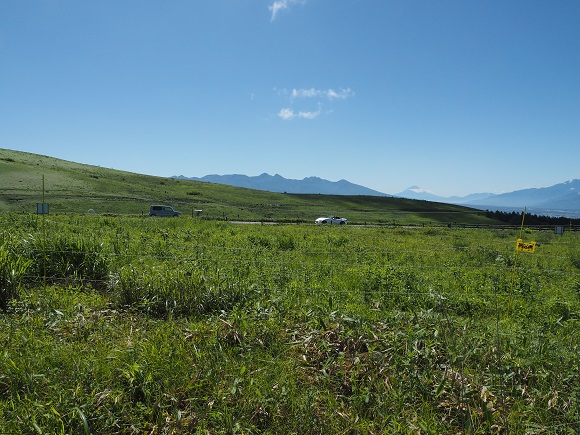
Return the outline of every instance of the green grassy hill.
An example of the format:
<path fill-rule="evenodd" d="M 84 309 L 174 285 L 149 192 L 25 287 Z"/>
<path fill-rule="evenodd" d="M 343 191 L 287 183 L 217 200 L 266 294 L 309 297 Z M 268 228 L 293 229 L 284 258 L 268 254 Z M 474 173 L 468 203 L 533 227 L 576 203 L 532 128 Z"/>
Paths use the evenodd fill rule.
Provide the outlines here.
<path fill-rule="evenodd" d="M 36 204 L 44 201 L 49 204 L 50 213 L 86 213 L 90 208 L 99 214 L 121 214 L 146 215 L 151 204 L 171 204 L 185 215 L 195 215 L 195 210 L 202 210 L 200 217 L 204 219 L 221 219 L 255 221 L 300 222 L 312 222 L 318 217 L 333 214 L 347 217 L 350 223 L 401 224 L 494 223 L 481 212 L 470 208 L 446 204 L 386 197 L 362 196 L 283 194 L 210 183 L 151 176 L 77 163 L 40 155 L 4 149 L 0 149 L 0 212 L 35 213 Z"/>

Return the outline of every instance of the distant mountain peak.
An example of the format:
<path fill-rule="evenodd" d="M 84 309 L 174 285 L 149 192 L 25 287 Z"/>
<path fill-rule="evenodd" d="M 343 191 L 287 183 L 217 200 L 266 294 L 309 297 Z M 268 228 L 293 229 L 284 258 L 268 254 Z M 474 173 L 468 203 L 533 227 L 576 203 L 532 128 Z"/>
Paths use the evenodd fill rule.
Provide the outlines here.
<path fill-rule="evenodd" d="M 384 193 L 367 188 L 347 181 L 343 179 L 336 182 L 329 181 L 315 176 L 307 177 L 301 180 L 291 179 L 287 179 L 276 173 L 273 177 L 267 173 L 263 173 L 258 176 L 249 176 L 236 174 L 232 175 L 208 175 L 200 178 L 179 176 L 179 178 L 237 186 L 253 189 L 284 193 L 315 194 L 348 195 L 390 196 Z"/>
<path fill-rule="evenodd" d="M 418 193 L 425 193 L 434 195 L 434 193 L 432 191 L 420 188 L 420 187 L 415 185 L 410 187 L 406 190 Z"/>

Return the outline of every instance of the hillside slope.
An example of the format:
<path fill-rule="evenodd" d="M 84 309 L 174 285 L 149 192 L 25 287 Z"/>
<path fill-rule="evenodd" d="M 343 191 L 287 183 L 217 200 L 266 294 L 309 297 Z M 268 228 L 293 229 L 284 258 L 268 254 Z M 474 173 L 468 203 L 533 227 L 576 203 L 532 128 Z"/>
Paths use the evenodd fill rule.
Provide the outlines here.
<path fill-rule="evenodd" d="M 157 203 L 172 204 L 186 215 L 198 216 L 197 210 L 202 210 L 199 216 L 206 219 L 294 222 L 313 222 L 316 217 L 332 214 L 342 215 L 348 218 L 350 223 L 379 223 L 414 224 L 431 222 L 492 223 L 482 212 L 466 207 L 396 198 L 372 196 L 322 195 L 288 194 L 268 192 L 212 183 L 151 176 L 71 162 L 46 156 L 4 149 L 0 149 L 0 212 L 35 213 L 37 203 L 44 201 L 49 204 L 51 213 L 86 213 L 90 208 L 98 214 L 130 214 L 147 215 L 150 204 Z"/>

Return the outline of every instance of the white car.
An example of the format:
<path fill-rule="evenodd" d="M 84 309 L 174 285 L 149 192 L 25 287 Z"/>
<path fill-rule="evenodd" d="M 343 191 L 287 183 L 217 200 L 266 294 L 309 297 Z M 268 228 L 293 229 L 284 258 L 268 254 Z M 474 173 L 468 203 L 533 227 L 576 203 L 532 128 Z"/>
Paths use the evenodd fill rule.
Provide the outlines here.
<path fill-rule="evenodd" d="M 315 222 L 317 224 L 336 224 L 343 225 L 347 223 L 347 219 L 336 216 L 330 215 L 332 216 L 318 218 Z"/>

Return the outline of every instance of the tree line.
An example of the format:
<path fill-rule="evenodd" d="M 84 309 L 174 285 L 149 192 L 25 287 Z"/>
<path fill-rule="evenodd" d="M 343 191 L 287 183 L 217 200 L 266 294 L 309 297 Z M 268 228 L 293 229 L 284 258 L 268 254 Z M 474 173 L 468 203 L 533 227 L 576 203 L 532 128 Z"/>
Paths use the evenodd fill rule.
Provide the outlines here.
<path fill-rule="evenodd" d="M 540 215 L 526 213 L 525 218 L 525 225 L 580 225 L 580 219 L 565 217 L 559 217 Z M 486 210 L 486 215 L 487 217 L 511 224 L 517 225 L 522 223 L 522 213 L 517 213 L 514 211 L 511 212 L 493 211 Z"/>

